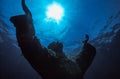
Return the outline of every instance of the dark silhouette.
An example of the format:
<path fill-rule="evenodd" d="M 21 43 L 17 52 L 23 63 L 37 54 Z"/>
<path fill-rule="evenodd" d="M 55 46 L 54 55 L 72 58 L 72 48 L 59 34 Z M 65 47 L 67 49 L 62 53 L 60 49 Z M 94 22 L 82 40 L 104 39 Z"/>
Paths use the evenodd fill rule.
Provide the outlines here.
<path fill-rule="evenodd" d="M 43 78 L 44 79 L 82 79 L 85 72 L 91 64 L 94 58 L 96 52 L 94 47 L 87 42 L 89 37 L 90 36 L 86 35 L 86 40 L 84 42 L 84 46 L 82 52 L 78 56 L 76 60 L 76 62 L 71 61 L 73 60 L 68 59 L 66 55 L 63 52 L 63 44 L 59 42 L 52 42 L 48 47 L 48 48 L 43 47 L 35 35 L 35 32 L 34 27 L 32 21 L 32 15 L 30 11 L 25 4 L 25 0 L 22 0 L 22 6 L 25 13 L 24 15 L 20 15 L 11 17 L 10 20 L 14 25 L 16 28 L 16 34 L 18 42 L 19 45 L 22 51 L 22 53 L 27 60 L 31 65 Z"/>
<path fill-rule="evenodd" d="M 85 41 L 84 39 L 83 43 L 84 43 L 81 53 L 76 57 L 76 61 L 79 66 L 81 69 L 83 76 L 84 74 L 88 68 L 91 64 L 95 56 L 96 52 L 95 46 L 94 48 L 91 44 L 88 43 L 89 37 L 86 33 Z"/>

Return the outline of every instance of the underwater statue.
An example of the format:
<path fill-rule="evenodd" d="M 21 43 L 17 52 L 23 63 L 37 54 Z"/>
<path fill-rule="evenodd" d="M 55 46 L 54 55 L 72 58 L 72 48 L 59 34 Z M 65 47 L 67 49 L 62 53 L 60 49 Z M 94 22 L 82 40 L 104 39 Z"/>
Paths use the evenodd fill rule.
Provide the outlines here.
<path fill-rule="evenodd" d="M 41 75 L 43 79 L 83 79 L 84 74 L 88 68 L 91 64 L 94 58 L 96 53 L 96 49 L 91 45 L 88 43 L 89 37 L 90 36 L 86 35 L 86 38 L 84 42 L 83 42 L 84 44 L 82 52 L 77 56 L 75 62 L 69 59 L 63 52 L 63 44 L 59 42 L 53 42 L 50 44 L 49 44 L 48 48 L 42 46 L 40 42 L 35 35 L 34 25 L 33 24 L 32 15 L 30 11 L 27 7 L 25 3 L 25 0 L 22 0 L 22 7 L 25 13 L 24 15 L 19 15 L 11 17 L 10 20 L 14 25 L 16 28 L 16 35 L 18 43 L 22 51 L 23 56 L 25 57 L 27 61 L 31 64 L 32 68 L 36 70 L 37 71 L 39 75 Z"/>

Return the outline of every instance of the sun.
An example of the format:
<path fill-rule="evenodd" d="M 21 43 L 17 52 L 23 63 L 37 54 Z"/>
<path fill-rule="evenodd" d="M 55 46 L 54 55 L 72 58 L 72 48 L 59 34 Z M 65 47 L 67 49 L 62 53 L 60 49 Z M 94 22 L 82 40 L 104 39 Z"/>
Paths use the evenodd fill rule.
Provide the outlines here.
<path fill-rule="evenodd" d="M 46 21 L 53 21 L 57 23 L 59 23 L 62 19 L 62 18 L 64 15 L 64 10 L 62 6 L 56 2 L 53 2 L 53 3 L 47 6 L 46 17 Z"/>

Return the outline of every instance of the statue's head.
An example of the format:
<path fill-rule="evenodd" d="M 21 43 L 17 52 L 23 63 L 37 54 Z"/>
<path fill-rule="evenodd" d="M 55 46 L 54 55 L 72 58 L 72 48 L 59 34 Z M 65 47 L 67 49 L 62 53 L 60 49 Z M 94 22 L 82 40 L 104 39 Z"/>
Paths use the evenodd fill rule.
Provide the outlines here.
<path fill-rule="evenodd" d="M 62 53 L 63 51 L 63 44 L 60 42 L 56 41 L 51 43 L 48 45 L 48 48 L 58 53 Z"/>

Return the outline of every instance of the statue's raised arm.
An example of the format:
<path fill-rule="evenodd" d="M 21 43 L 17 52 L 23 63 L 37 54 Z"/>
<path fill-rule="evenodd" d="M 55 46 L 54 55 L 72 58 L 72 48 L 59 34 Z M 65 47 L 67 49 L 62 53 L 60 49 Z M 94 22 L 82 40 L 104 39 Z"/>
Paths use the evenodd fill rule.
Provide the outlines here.
<path fill-rule="evenodd" d="M 25 0 L 22 0 L 22 7 L 26 15 L 29 15 L 27 16 L 32 17 L 32 15 L 30 11 L 26 5 L 25 2 Z"/>
<path fill-rule="evenodd" d="M 76 58 L 76 61 L 79 66 L 81 69 L 82 71 L 83 76 L 85 73 L 91 65 L 95 57 L 96 53 L 96 48 L 92 45 L 89 43 L 88 44 L 89 38 L 89 34 L 88 36 L 86 33 L 85 38 L 83 41 L 83 45 L 84 43 L 82 50 Z"/>

